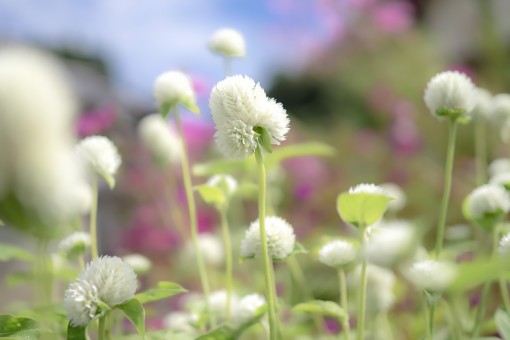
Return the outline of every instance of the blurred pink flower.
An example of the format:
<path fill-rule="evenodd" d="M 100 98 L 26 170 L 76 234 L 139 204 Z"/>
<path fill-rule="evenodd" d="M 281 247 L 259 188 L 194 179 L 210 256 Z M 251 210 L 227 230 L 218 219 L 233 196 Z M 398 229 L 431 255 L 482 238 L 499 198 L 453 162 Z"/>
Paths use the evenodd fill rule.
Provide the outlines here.
<path fill-rule="evenodd" d="M 415 112 L 414 105 L 406 101 L 399 101 L 394 106 L 393 110 L 391 111 L 394 119 L 389 129 L 390 139 L 390 143 L 393 150 L 395 152 L 402 155 L 413 155 L 420 151 L 422 146 L 422 139 L 419 131 L 413 119 Z"/>
<path fill-rule="evenodd" d="M 123 246 L 133 252 L 139 252 L 149 256 L 167 256 L 170 249 L 175 249 L 180 243 L 180 239 L 177 232 L 160 226 L 154 226 L 143 223 L 139 223 L 128 229 L 122 233 L 123 238 L 122 242 Z"/>
<path fill-rule="evenodd" d="M 116 121 L 117 117 L 117 112 L 115 108 L 111 106 L 104 106 L 92 111 L 85 112 L 78 118 L 76 126 L 77 131 L 78 135 L 82 138 L 91 135 L 100 134 L 112 127 Z"/>
<path fill-rule="evenodd" d="M 326 332 L 331 334 L 335 334 L 339 333 L 340 329 L 341 329 L 340 325 L 338 321 L 334 319 L 329 317 L 325 317 L 324 320 L 324 328 Z"/>
<path fill-rule="evenodd" d="M 376 28 L 387 33 L 402 33 L 410 29 L 414 23 L 413 12 L 413 8 L 409 3 L 401 1 L 392 1 L 390 2 L 383 2 L 376 5 L 373 10 L 373 19 L 376 25 Z"/>
<path fill-rule="evenodd" d="M 311 157 L 304 157 L 289 159 L 284 161 L 283 165 L 292 178 L 292 182 L 295 183 L 293 190 L 294 197 L 302 201 L 309 199 L 313 194 L 327 179 L 327 170 L 322 161 L 316 157 L 309 156 Z"/>
<path fill-rule="evenodd" d="M 211 121 L 207 121 L 199 117 L 185 116 L 182 121 L 185 139 L 186 139 L 189 153 L 191 158 L 196 159 L 200 159 L 203 154 L 213 143 L 213 138 L 215 131 L 214 125 Z"/>

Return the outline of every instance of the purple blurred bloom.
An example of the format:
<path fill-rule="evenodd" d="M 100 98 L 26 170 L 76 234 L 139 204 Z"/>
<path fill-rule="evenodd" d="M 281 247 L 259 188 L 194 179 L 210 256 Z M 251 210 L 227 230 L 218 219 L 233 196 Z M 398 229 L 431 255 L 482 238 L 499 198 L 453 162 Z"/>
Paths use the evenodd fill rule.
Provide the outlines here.
<path fill-rule="evenodd" d="M 336 319 L 328 317 L 325 317 L 324 320 L 324 328 L 326 332 L 332 334 L 338 334 L 341 328 L 339 323 Z"/>
<path fill-rule="evenodd" d="M 411 28 L 413 24 L 413 9 L 410 4 L 402 1 L 393 1 L 391 2 L 385 2 L 376 5 L 373 11 L 373 19 L 376 25 L 377 29 L 387 33 L 401 33 L 405 32 Z"/>
<path fill-rule="evenodd" d="M 76 126 L 77 132 L 81 139 L 82 138 L 88 136 L 102 133 L 112 127 L 116 121 L 117 117 L 117 113 L 116 109 L 112 106 L 104 106 L 92 111 L 85 112 L 79 117 Z"/>
<path fill-rule="evenodd" d="M 205 121 L 204 119 L 190 116 L 185 116 L 182 121 L 184 134 L 187 144 L 189 153 L 191 158 L 195 159 L 199 159 L 205 151 L 209 148 L 212 143 L 215 130 L 214 124 L 210 121 Z"/>

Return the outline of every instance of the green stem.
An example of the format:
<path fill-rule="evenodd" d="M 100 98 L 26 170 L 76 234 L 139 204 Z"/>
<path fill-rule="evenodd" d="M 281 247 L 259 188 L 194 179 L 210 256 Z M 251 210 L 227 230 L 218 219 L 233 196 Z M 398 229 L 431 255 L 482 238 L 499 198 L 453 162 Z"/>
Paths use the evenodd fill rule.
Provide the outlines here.
<path fill-rule="evenodd" d="M 343 329 L 342 333 L 345 335 L 344 338 L 346 340 L 350 340 L 350 330 L 348 310 L 347 291 L 347 287 L 345 271 L 342 269 L 338 271 L 339 282 L 340 294 L 340 304 L 345 313 L 342 319 L 342 325 Z"/>
<path fill-rule="evenodd" d="M 486 120 L 482 117 L 478 117 L 475 122 L 475 143 L 476 165 L 476 182 L 478 186 L 485 184 L 487 180 L 487 175 L 486 171 L 487 167 L 487 124 Z"/>
<path fill-rule="evenodd" d="M 98 186 L 96 174 L 92 176 L 91 190 L 92 198 L 91 197 L 90 223 L 90 228 L 89 228 L 91 239 L 91 258 L 94 259 L 98 257 L 98 251 L 97 228 L 97 216 L 98 194 Z"/>
<path fill-rule="evenodd" d="M 227 77 L 231 75 L 231 66 L 232 58 L 228 57 L 224 57 L 223 60 L 225 77 Z"/>
<path fill-rule="evenodd" d="M 435 257 L 438 258 L 442 250 L 444 235 L 446 220 L 447 213 L 451 189 L 452 178 L 456 136 L 457 124 L 455 120 L 449 120 L 449 131 L 447 153 L 445 171 L 444 188 L 439 219 L 435 252 Z"/>
<path fill-rule="evenodd" d="M 85 268 L 85 263 L 84 254 L 80 254 L 78 257 L 78 261 L 80 269 L 80 270 L 84 270 Z"/>
<path fill-rule="evenodd" d="M 48 306 L 51 304 L 52 288 L 53 283 L 52 280 L 52 267 L 50 261 L 48 249 L 48 241 L 43 239 L 39 240 L 37 261 L 35 262 L 36 268 L 36 278 L 35 283 L 39 288 L 37 291 L 40 299 L 39 301 L 42 306 Z"/>
<path fill-rule="evenodd" d="M 362 262 L 361 275 L 361 293 L 359 302 L 359 306 L 357 322 L 358 322 L 357 335 L 358 340 L 364 340 L 364 329 L 366 308 L 367 282 L 367 259 L 365 255 Z M 363 249 L 365 242 L 365 227 L 360 225 L 360 238 L 361 248 Z"/>
<path fill-rule="evenodd" d="M 505 278 L 501 277 L 499 280 L 499 284 L 501 293 L 506 311 L 508 312 L 506 313 L 510 313 L 510 298 L 507 285 L 507 282 Z"/>
<path fill-rule="evenodd" d="M 233 287 L 233 260 L 231 241 L 228 222 L 227 213 L 226 214 L 227 209 L 224 208 L 219 209 L 220 214 L 222 231 L 225 249 L 226 261 L 226 290 L 227 294 L 226 313 L 226 317 L 227 323 L 231 323 L 231 306 Z"/>
<path fill-rule="evenodd" d="M 106 315 L 99 319 L 98 336 L 98 340 L 105 340 L 105 331 L 106 319 Z"/>
<path fill-rule="evenodd" d="M 435 305 L 437 304 L 429 302 L 427 298 L 428 314 L 428 333 L 430 337 L 431 338 L 428 339 L 433 340 L 434 329 L 435 309 Z"/>
<path fill-rule="evenodd" d="M 275 284 L 271 274 L 272 261 L 269 257 L 267 242 L 265 222 L 266 194 L 266 172 L 262 152 L 260 146 L 257 148 L 255 153 L 258 167 L 259 179 L 259 195 L 258 199 L 260 234 L 262 258 L 264 268 L 266 296 L 268 307 L 268 312 L 270 331 L 270 339 L 274 340 L 278 339 L 278 325 L 276 313 L 276 303 Z"/>
<path fill-rule="evenodd" d="M 198 238 L 198 231 L 196 207 L 191 180 L 191 174 L 188 159 L 187 148 L 179 113 L 176 107 L 175 110 L 175 118 L 176 124 L 181 141 L 182 155 L 181 163 L 182 167 L 182 174 L 188 206 L 191 234 L 193 244 L 196 255 L 196 259 L 204 298 L 206 314 L 209 314 L 209 294 L 210 292 L 208 279 L 203 257 Z M 210 316 L 212 325 L 214 328 L 216 323 L 214 317 Z"/>

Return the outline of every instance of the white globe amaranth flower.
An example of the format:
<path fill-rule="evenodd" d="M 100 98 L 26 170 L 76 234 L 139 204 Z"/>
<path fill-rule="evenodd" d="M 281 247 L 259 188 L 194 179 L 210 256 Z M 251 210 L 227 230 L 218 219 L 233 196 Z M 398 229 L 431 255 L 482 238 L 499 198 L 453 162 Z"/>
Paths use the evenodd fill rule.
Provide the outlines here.
<path fill-rule="evenodd" d="M 68 258 L 72 258 L 84 253 L 88 249 L 90 248 L 91 242 L 91 238 L 89 233 L 83 232 L 75 232 L 62 240 L 58 246 L 58 251 L 65 255 Z"/>
<path fill-rule="evenodd" d="M 379 195 L 383 195 L 388 196 L 387 192 L 386 192 L 382 186 L 380 186 L 373 184 L 362 183 L 362 184 L 357 185 L 349 189 L 349 194 L 364 194 Z"/>
<path fill-rule="evenodd" d="M 432 114 L 439 118 L 456 118 L 462 116 L 467 116 L 472 110 L 476 104 L 475 97 L 475 87 L 469 77 L 457 71 L 446 71 L 435 75 L 429 82 L 425 90 L 424 99 L 426 105 Z"/>
<path fill-rule="evenodd" d="M 254 317 L 258 309 L 266 304 L 266 300 L 262 295 L 254 293 L 255 294 L 250 294 L 243 297 L 238 301 L 235 307 L 233 314 L 233 321 L 234 325 L 239 326 Z"/>
<path fill-rule="evenodd" d="M 121 158 L 116 146 L 115 146 L 111 140 L 103 136 L 90 136 L 83 139 L 76 147 L 76 152 L 79 158 L 94 172 L 104 178 L 111 187 L 113 187 L 115 182 L 115 176 L 121 164 Z"/>
<path fill-rule="evenodd" d="M 265 220 L 266 235 L 269 257 L 275 260 L 281 260 L 287 258 L 293 251 L 296 239 L 293 228 L 288 222 L 281 218 L 276 216 L 267 216 Z M 245 236 L 241 243 L 241 257 L 245 258 L 258 257 L 262 256 L 261 255 L 260 224 L 258 219 L 252 223 L 246 232 Z"/>
<path fill-rule="evenodd" d="M 146 273 L 149 272 L 152 267 L 152 263 L 149 258 L 143 255 L 134 253 L 136 254 L 130 254 L 123 257 L 122 259 L 129 264 L 137 275 L 141 275 Z"/>
<path fill-rule="evenodd" d="M 102 312 L 99 307 L 100 302 L 97 287 L 91 283 L 83 280 L 78 280 L 75 282 L 70 284 L 69 288 L 64 292 L 64 308 L 73 326 L 84 326 L 97 317 L 102 315 Z"/>
<path fill-rule="evenodd" d="M 499 254 L 505 256 L 506 256 L 510 255 L 510 233 L 508 233 L 502 237 L 499 242 L 498 251 Z"/>
<path fill-rule="evenodd" d="M 510 172 L 510 159 L 504 158 L 500 158 L 491 162 L 489 166 L 489 175 L 492 177 L 500 173 L 505 173 Z"/>
<path fill-rule="evenodd" d="M 493 97 L 492 106 L 492 114 L 494 123 L 498 125 L 504 122 L 510 118 L 510 94 L 502 93 L 504 94 L 498 94 Z"/>
<path fill-rule="evenodd" d="M 500 216 L 509 212 L 510 210 L 510 196 L 504 188 L 500 186 L 491 184 L 483 185 L 477 188 L 468 196 L 467 209 L 471 217 L 478 219 L 489 217 Z"/>
<path fill-rule="evenodd" d="M 392 308 L 396 300 L 396 297 L 394 291 L 396 281 L 396 278 L 392 271 L 372 264 L 367 264 L 367 301 L 371 301 L 371 303 L 367 305 L 367 308 L 375 312 L 387 311 Z M 361 283 L 361 265 L 358 265 L 349 276 L 349 284 L 355 287 L 359 287 Z"/>
<path fill-rule="evenodd" d="M 188 333 L 192 333 L 196 332 L 196 328 L 192 325 L 198 321 L 198 315 L 191 313 L 180 311 L 175 311 L 177 312 L 172 312 L 163 317 L 163 324 L 165 328 L 174 331 L 178 331 Z"/>
<path fill-rule="evenodd" d="M 209 48 L 214 52 L 223 56 L 232 58 L 233 57 L 241 57 L 245 56 L 246 52 L 245 40 L 242 34 L 238 31 L 234 29 L 228 28 L 223 28 L 214 32 L 209 42 Z"/>
<path fill-rule="evenodd" d="M 510 190 L 510 172 L 503 172 L 495 175 L 489 180 L 489 184 L 503 187 L 508 190 L 509 188 Z"/>
<path fill-rule="evenodd" d="M 392 183 L 385 183 L 380 185 L 384 191 L 388 196 L 394 199 L 388 203 L 388 210 L 393 212 L 399 211 L 404 208 L 407 202 L 407 198 L 405 193 L 399 185 Z"/>
<path fill-rule="evenodd" d="M 209 105 L 216 128 L 215 138 L 220 151 L 227 157 L 242 159 L 254 153 L 257 147 L 259 135 L 256 131 L 257 127 L 267 129 L 271 144 L 277 145 L 284 140 L 289 128 L 289 119 L 284 108 L 273 99 L 267 97 L 265 92 L 260 85 L 247 76 L 235 75 L 222 80 L 214 86 L 210 96 Z"/>
<path fill-rule="evenodd" d="M 414 226 L 409 221 L 399 220 L 394 221 L 382 221 L 371 227 L 370 234 L 364 248 L 364 252 L 370 262 L 379 265 L 388 267 L 393 265 L 406 258 L 412 252 L 415 247 L 417 238 Z"/>
<path fill-rule="evenodd" d="M 176 163 L 180 162 L 182 155 L 181 141 L 177 133 L 160 114 L 150 114 L 143 118 L 138 125 L 138 133 L 143 143 L 150 152 L 154 160 L 158 163 L 163 165 Z"/>
<path fill-rule="evenodd" d="M 225 252 L 223 244 L 221 239 L 216 235 L 209 233 L 200 233 L 198 236 L 198 243 L 202 253 L 205 262 L 209 265 L 215 267 L 219 267 L 224 264 Z M 196 254 L 195 249 L 192 242 L 188 242 L 185 247 L 183 253 L 184 256 L 187 260 L 187 262 L 192 262 L 196 260 Z"/>
<path fill-rule="evenodd" d="M 488 119 L 493 113 L 493 97 L 491 93 L 485 89 L 479 87 L 475 89 L 475 105 L 473 109 L 472 113 L 474 117 L 484 119 Z"/>
<path fill-rule="evenodd" d="M 223 318 L 227 315 L 225 315 L 227 303 L 227 292 L 224 290 L 220 290 L 211 293 L 208 298 L 209 311 L 220 317 Z M 231 307 L 236 306 L 238 302 L 238 298 L 236 294 L 231 294 Z"/>
<path fill-rule="evenodd" d="M 338 268 L 342 267 L 351 263 L 357 258 L 358 254 L 358 250 L 351 242 L 343 240 L 335 240 L 330 242 L 329 242 L 322 247 L 319 252 L 319 261 L 324 264 L 331 267 Z"/>
<path fill-rule="evenodd" d="M 209 180 L 208 180 L 206 184 L 210 186 L 216 187 L 222 190 L 223 193 L 227 196 L 231 196 L 235 193 L 239 186 L 237 181 L 233 176 L 226 174 L 220 174 L 212 176 Z"/>
<path fill-rule="evenodd" d="M 164 111 L 162 112 L 166 117 L 169 109 L 179 104 L 194 112 L 198 112 L 195 102 L 196 102 L 196 97 L 190 77 L 184 73 L 179 71 L 167 71 L 156 78 L 154 89 L 154 96 Z"/>
<path fill-rule="evenodd" d="M 413 263 L 409 269 L 408 274 L 409 278 L 414 285 L 421 289 L 431 292 L 441 292 L 448 288 L 448 287 L 456 277 L 457 273 L 456 267 L 453 263 L 428 259 Z"/>

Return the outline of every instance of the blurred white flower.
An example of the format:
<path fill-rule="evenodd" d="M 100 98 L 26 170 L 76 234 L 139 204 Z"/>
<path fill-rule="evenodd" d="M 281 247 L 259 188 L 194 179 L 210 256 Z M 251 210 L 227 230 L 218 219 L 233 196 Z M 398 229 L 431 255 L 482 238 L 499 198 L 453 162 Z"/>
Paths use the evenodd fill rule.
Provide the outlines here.
<path fill-rule="evenodd" d="M 181 142 L 177 133 L 159 113 L 148 115 L 141 120 L 138 126 L 138 132 L 141 139 L 144 144 L 150 152 L 155 161 L 164 165 L 171 163 L 176 163 L 180 162 L 182 155 Z"/>
<path fill-rule="evenodd" d="M 470 79 L 465 75 L 456 71 L 446 71 L 436 75 L 431 79 L 427 85 L 424 96 L 425 103 L 432 114 L 439 118 L 444 118 L 452 114 L 459 115 L 468 115 L 474 107 L 476 102 L 474 98 L 475 87 Z"/>
<path fill-rule="evenodd" d="M 373 184 L 369 184 L 363 183 L 350 188 L 349 190 L 349 194 L 362 194 L 379 195 L 383 195 L 388 196 L 388 195 L 382 186 L 380 186 Z"/>
<path fill-rule="evenodd" d="M 425 260 L 413 263 L 408 272 L 409 279 L 419 288 L 431 292 L 440 292 L 445 290 L 454 280 L 457 274 L 457 269 L 453 263 L 434 260 Z"/>
<path fill-rule="evenodd" d="M 65 255 L 68 258 L 72 258 L 76 256 L 84 253 L 91 245 L 91 241 L 90 234 L 85 232 L 75 232 L 62 240 L 58 246 L 58 251 Z"/>
<path fill-rule="evenodd" d="M 395 274 L 389 270 L 372 264 L 368 264 L 367 269 L 367 301 L 370 301 L 370 304 L 367 304 L 367 308 L 371 309 L 376 312 L 387 311 L 393 306 L 396 299 L 394 291 L 394 287 L 396 280 Z M 361 265 L 358 265 L 349 276 L 349 284 L 355 287 L 359 287 L 361 283 Z"/>
<path fill-rule="evenodd" d="M 215 267 L 219 267 L 223 265 L 224 261 L 225 253 L 222 241 L 219 237 L 213 234 L 209 233 L 200 233 L 198 236 L 198 242 L 205 262 L 209 265 Z M 191 262 L 195 261 L 195 250 L 192 242 L 188 242 L 185 247 L 183 253 L 187 261 Z"/>
<path fill-rule="evenodd" d="M 276 260 L 284 259 L 290 255 L 294 248 L 296 238 L 292 227 L 288 222 L 281 218 L 276 216 L 267 216 L 265 220 L 266 234 L 269 257 Z M 248 258 L 261 256 L 260 224 L 258 219 L 252 223 L 246 232 L 245 236 L 241 243 L 241 257 Z"/>
<path fill-rule="evenodd" d="M 491 162 L 489 166 L 489 173 L 491 177 L 492 177 L 500 173 L 510 173 L 510 159 L 504 158 L 500 158 Z"/>
<path fill-rule="evenodd" d="M 265 298 L 262 295 L 254 293 L 255 294 L 250 294 L 245 296 L 239 300 L 236 305 L 233 314 L 233 321 L 234 325 L 239 326 L 247 321 L 254 316 L 257 310 L 261 307 L 266 304 Z"/>
<path fill-rule="evenodd" d="M 510 172 L 503 172 L 495 175 L 490 179 L 489 184 L 494 185 L 500 186 L 506 188 L 510 188 Z"/>
<path fill-rule="evenodd" d="M 319 261 L 326 265 L 331 267 L 338 268 L 346 265 L 352 263 L 356 259 L 358 255 L 358 251 L 356 247 L 350 242 L 343 240 L 336 240 L 327 243 L 320 249 L 319 254 Z"/>
<path fill-rule="evenodd" d="M 209 303 L 210 312 L 221 318 L 225 318 L 225 315 L 227 303 L 227 294 L 225 290 L 221 290 L 213 292 L 209 295 L 208 301 Z M 238 299 L 237 295 L 233 294 L 231 296 L 231 309 L 238 304 Z"/>
<path fill-rule="evenodd" d="M 488 91 L 482 88 L 475 88 L 475 105 L 472 113 L 475 117 L 479 117 L 485 119 L 489 118 L 493 113 L 493 98 L 492 94 Z"/>
<path fill-rule="evenodd" d="M 102 136 L 89 136 L 80 141 L 80 142 L 76 147 L 76 152 L 80 160 L 81 160 L 88 165 L 89 169 L 93 171 L 106 180 L 110 186 L 113 186 L 115 173 L 116 174 L 121 163 L 121 159 L 117 149 L 109 138 Z"/>
<path fill-rule="evenodd" d="M 212 36 L 209 43 L 209 47 L 213 52 L 217 53 L 226 57 L 243 57 L 246 53 L 245 40 L 241 33 L 236 30 L 229 28 L 223 28 L 216 31 Z"/>
<path fill-rule="evenodd" d="M 191 79 L 185 73 L 178 71 L 169 71 L 158 76 L 155 82 L 154 93 L 155 98 L 161 105 L 166 106 L 165 110 L 180 104 L 189 109 L 193 109 L 196 105 L 195 92 L 192 85 Z M 164 112 L 165 115 L 168 112 Z"/>
<path fill-rule="evenodd" d="M 134 253 L 135 254 L 130 254 L 123 257 L 122 259 L 129 264 L 137 275 L 141 275 L 146 273 L 149 272 L 152 267 L 152 263 L 149 258 L 143 255 Z"/>
<path fill-rule="evenodd" d="M 231 196 L 234 194 L 238 187 L 238 183 L 236 179 L 232 176 L 227 174 L 220 174 L 212 176 L 207 182 L 207 185 L 219 188 L 227 196 Z"/>
<path fill-rule="evenodd" d="M 395 221 L 381 221 L 370 228 L 370 235 L 365 245 L 365 253 L 369 261 L 378 265 L 385 266 L 392 266 L 409 255 L 415 247 L 416 237 L 415 228 L 410 222 L 401 220 Z"/>
<path fill-rule="evenodd" d="M 505 94 L 498 94 L 493 97 L 492 106 L 492 114 L 494 122 L 498 125 L 506 121 L 510 118 L 510 94 L 503 93 Z"/>
<path fill-rule="evenodd" d="M 505 256 L 510 255 L 510 233 L 505 234 L 500 240 L 498 250 L 499 254 L 503 255 Z"/>
<path fill-rule="evenodd" d="M 178 331 L 188 333 L 192 333 L 196 331 L 196 330 L 193 324 L 198 321 L 198 316 L 195 314 L 179 311 L 175 311 L 177 312 L 172 312 L 166 315 L 163 320 L 164 327 L 170 330 L 174 331 Z"/>
<path fill-rule="evenodd" d="M 510 209 L 510 196 L 504 188 L 500 186 L 491 184 L 483 185 L 475 189 L 468 197 L 467 209 L 471 217 L 478 218 L 483 218 L 489 215 L 500 215 L 508 213 Z"/>
<path fill-rule="evenodd" d="M 384 191 L 386 195 L 393 198 L 388 204 L 388 210 L 393 212 L 399 211 L 404 208 L 407 202 L 406 194 L 401 187 L 393 183 L 385 183 L 381 185 L 381 186 Z"/>
<path fill-rule="evenodd" d="M 289 128 L 289 119 L 284 108 L 273 99 L 267 97 L 265 92 L 260 85 L 247 76 L 236 75 L 227 78 L 215 85 L 211 93 L 209 104 L 213 119 L 216 125 L 216 132 L 215 136 L 219 149 L 225 156 L 239 159 L 247 157 L 254 153 L 257 147 L 258 133 L 253 129 L 260 127 L 267 129 L 270 137 L 270 142 L 277 145 L 284 140 Z"/>

